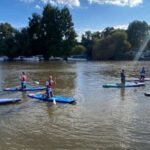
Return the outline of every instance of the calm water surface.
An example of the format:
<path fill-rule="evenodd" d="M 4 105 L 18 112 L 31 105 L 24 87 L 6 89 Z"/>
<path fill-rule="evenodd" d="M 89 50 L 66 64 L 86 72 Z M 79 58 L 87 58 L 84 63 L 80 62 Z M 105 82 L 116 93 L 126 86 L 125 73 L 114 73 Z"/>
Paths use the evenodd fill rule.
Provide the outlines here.
<path fill-rule="evenodd" d="M 0 97 L 3 98 L 14 97 L 21 98 L 22 102 L 17 104 L 5 105 L 0 105 L 0 150 L 49 150 L 57 149 L 61 150 L 65 149 L 84 149 L 89 150 L 93 149 L 98 150 L 150 150 L 150 98 L 143 95 L 144 91 L 150 91 L 150 82 L 147 82 L 145 87 L 122 89 L 108 89 L 102 88 L 102 85 L 106 83 L 114 83 L 119 82 L 119 73 L 121 68 L 125 69 L 126 75 L 130 77 L 136 76 L 142 66 L 145 66 L 148 76 L 150 76 L 150 62 L 89 62 L 77 63 L 55 62 L 42 62 L 38 63 L 16 62 L 6 62 L 4 63 L 0 62 Z M 28 75 L 30 84 L 37 86 L 34 81 L 39 81 L 40 85 L 44 85 L 45 81 L 50 73 L 57 78 L 57 85 L 54 92 L 57 95 L 61 95 L 73 97 L 77 99 L 77 104 L 63 104 L 57 103 L 57 105 L 52 105 L 52 103 L 42 102 L 27 97 L 28 92 L 4 92 L 1 90 L 5 87 L 19 86 L 19 76 L 22 71 L 25 71 Z"/>

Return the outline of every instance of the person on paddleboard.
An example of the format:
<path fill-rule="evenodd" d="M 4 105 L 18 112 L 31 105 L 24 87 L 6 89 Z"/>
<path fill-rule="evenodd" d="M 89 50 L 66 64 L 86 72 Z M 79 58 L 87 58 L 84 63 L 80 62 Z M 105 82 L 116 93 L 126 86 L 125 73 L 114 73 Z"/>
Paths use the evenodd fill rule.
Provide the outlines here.
<path fill-rule="evenodd" d="M 125 84 L 125 74 L 123 69 L 120 74 L 121 82 L 123 84 Z"/>
<path fill-rule="evenodd" d="M 27 88 L 26 87 L 27 81 L 27 77 L 25 73 L 26 72 L 22 72 L 21 77 L 20 75 L 21 87 L 23 89 Z"/>
<path fill-rule="evenodd" d="M 145 68 L 143 66 L 140 72 L 140 81 L 144 81 L 145 77 Z"/>
<path fill-rule="evenodd" d="M 46 97 L 49 98 L 54 96 L 53 93 L 53 88 L 55 87 L 56 83 L 56 81 L 54 81 L 52 76 L 50 75 L 48 80 L 46 82 Z"/>

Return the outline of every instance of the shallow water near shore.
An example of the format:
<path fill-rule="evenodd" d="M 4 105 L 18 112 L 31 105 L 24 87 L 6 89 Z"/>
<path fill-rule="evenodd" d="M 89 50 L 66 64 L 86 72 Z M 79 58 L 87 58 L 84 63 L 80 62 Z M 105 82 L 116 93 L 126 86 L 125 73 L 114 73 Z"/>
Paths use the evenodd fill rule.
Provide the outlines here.
<path fill-rule="evenodd" d="M 124 150 L 148 150 L 150 147 L 150 97 L 143 96 L 145 91 L 150 91 L 150 82 L 146 82 L 146 86 L 142 87 L 121 89 L 112 88 L 108 89 L 102 87 L 103 84 L 110 83 L 120 83 L 119 74 L 121 69 L 124 69 L 127 77 L 136 77 L 141 67 L 145 67 L 147 76 L 150 77 L 150 62 L 146 61 L 146 62 L 119 61 L 111 62 L 105 62 L 36 62 L 0 62 L 0 98 L 21 98 L 22 102 L 16 104 L 4 105 L 0 105 L 0 149 L 5 150 L 18 150 L 22 149 L 27 150 L 39 150 L 62 149 L 77 149 Z M 5 92 L 1 90 L 6 87 L 19 86 L 19 76 L 23 70 L 26 72 L 28 76 L 30 85 L 37 86 L 35 81 L 39 81 L 40 85 L 44 85 L 47 78 L 50 74 L 56 77 L 57 84 L 53 94 L 57 95 L 61 95 L 70 97 L 74 97 L 78 101 L 74 104 L 64 104 L 58 103 L 54 105 L 51 103 L 43 102 L 27 97 L 27 94 L 33 92 Z"/>

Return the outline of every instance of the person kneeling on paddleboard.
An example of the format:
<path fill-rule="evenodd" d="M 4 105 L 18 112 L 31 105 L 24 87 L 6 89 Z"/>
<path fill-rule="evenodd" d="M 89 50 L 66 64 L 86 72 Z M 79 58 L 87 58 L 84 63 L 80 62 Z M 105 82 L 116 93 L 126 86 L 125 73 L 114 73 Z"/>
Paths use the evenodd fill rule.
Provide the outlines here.
<path fill-rule="evenodd" d="M 121 80 L 121 84 L 124 84 L 125 86 L 125 74 L 123 69 L 120 74 Z"/>
<path fill-rule="evenodd" d="M 53 88 L 55 87 L 56 83 L 56 81 L 54 81 L 52 76 L 50 75 L 48 80 L 46 82 L 46 97 L 49 98 L 54 96 L 53 93 Z"/>
<path fill-rule="evenodd" d="M 27 81 L 27 77 L 25 73 L 26 72 L 22 72 L 22 74 L 20 78 L 21 84 L 21 89 L 25 89 L 26 87 Z"/>

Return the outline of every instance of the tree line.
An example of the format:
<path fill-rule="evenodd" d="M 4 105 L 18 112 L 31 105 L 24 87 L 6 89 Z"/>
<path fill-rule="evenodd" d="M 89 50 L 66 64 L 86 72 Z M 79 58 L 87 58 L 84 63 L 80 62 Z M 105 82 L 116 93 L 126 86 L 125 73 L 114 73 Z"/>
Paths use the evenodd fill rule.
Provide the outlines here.
<path fill-rule="evenodd" d="M 50 56 L 66 58 L 71 55 L 85 55 L 88 59 L 93 60 L 100 60 L 133 59 L 134 56 L 133 53 L 136 54 L 140 48 L 144 45 L 144 50 L 150 50 L 150 36 L 149 31 L 150 27 L 147 22 L 143 21 L 135 21 L 131 22 L 126 30 L 120 29 L 116 29 L 112 27 L 108 27 L 101 31 L 94 32 L 88 31 L 82 34 L 81 41 L 79 42 L 76 40 L 77 36 L 69 9 L 65 7 L 61 9 L 57 7 L 48 4 L 44 7 L 41 15 L 33 13 L 28 22 L 28 26 L 21 29 L 14 28 L 11 24 L 7 23 L 0 23 L 0 55 L 5 55 L 12 59 L 18 56 L 25 56 L 42 55 L 46 61 Z"/>
<path fill-rule="evenodd" d="M 32 15 L 29 19 L 28 26 L 23 28 L 20 30 L 18 30 L 13 27 L 8 23 L 1 23 L 0 26 L 0 53 L 1 55 L 5 55 L 12 59 L 15 57 L 22 55 L 22 56 L 43 55 L 43 56 L 45 60 L 49 58 L 51 56 L 61 56 L 65 57 L 69 56 L 71 50 L 74 46 L 76 42 L 76 34 L 74 29 L 74 25 L 72 21 L 72 17 L 67 7 L 60 9 L 56 7 L 52 6 L 48 4 L 48 5 L 45 6 L 41 15 L 34 13 Z"/>
<path fill-rule="evenodd" d="M 130 59 L 130 60 L 134 58 L 138 51 L 145 51 L 149 52 L 149 58 L 150 56 L 150 27 L 147 22 L 135 20 L 136 21 L 131 22 L 126 30 L 120 29 L 116 29 L 112 27 L 108 27 L 106 28 L 101 32 L 98 31 L 93 33 L 90 31 L 86 31 L 82 36 L 81 43 L 86 49 L 86 54 L 89 59 L 94 60 L 119 60 Z"/>

